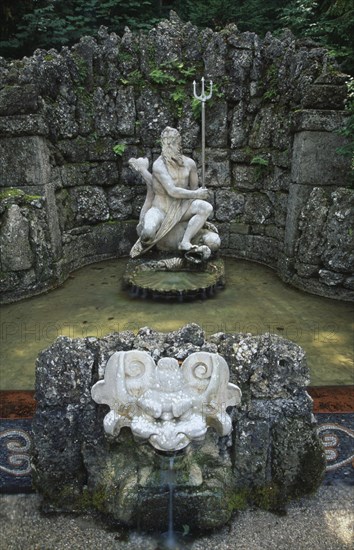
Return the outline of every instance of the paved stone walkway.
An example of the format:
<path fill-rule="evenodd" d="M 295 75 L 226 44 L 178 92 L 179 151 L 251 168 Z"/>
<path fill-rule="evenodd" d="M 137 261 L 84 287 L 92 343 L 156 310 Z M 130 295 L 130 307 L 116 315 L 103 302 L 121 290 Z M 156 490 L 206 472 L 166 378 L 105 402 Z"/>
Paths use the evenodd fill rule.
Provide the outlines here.
<path fill-rule="evenodd" d="M 332 486 L 323 485 L 314 497 L 301 500 L 288 506 L 287 516 L 280 516 L 258 510 L 241 512 L 236 515 L 230 525 L 212 534 L 178 544 L 174 549 L 203 550 L 310 550 L 352 550 L 354 546 L 354 487 L 347 480 L 346 484 L 337 483 Z M 80 517 L 61 515 L 42 516 L 39 511 L 39 497 L 33 494 L 23 495 L 0 495 L 0 518 L 1 522 L 0 543 L 0 550 L 162 550 L 164 547 L 162 542 L 156 538 L 135 533 L 124 533 L 112 530 L 89 516 Z"/>

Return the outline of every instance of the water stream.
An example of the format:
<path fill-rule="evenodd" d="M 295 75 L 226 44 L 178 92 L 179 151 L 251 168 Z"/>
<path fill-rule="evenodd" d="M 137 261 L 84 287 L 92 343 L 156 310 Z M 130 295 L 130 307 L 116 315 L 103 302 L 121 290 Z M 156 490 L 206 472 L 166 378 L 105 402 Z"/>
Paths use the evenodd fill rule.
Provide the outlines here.
<path fill-rule="evenodd" d="M 174 458 L 172 455 L 169 459 L 169 464 L 168 487 L 169 492 L 168 511 L 168 529 L 165 544 L 166 548 L 170 550 L 177 548 L 177 542 L 176 535 L 174 531 L 174 522 L 173 499 L 175 484 Z"/>
<path fill-rule="evenodd" d="M 174 495 L 176 484 L 175 455 L 168 457 L 168 469 L 166 470 L 162 469 L 162 484 L 166 486 L 167 484 L 168 492 L 168 498 L 167 531 L 163 533 L 160 538 L 160 543 L 164 550 L 182 550 L 186 548 L 185 542 L 182 542 L 183 533 L 176 531 L 174 521 Z M 162 468 L 164 467 L 166 459 L 165 456 L 162 460 Z"/>
<path fill-rule="evenodd" d="M 81 337 L 91 336 L 102 337 L 111 332 L 138 329 L 145 326 L 164 332 L 175 330 L 189 322 L 199 323 L 208 335 L 218 332 L 248 332 L 254 334 L 269 332 L 276 333 L 301 345 L 306 351 L 311 374 L 311 386 L 354 384 L 353 358 L 354 304 L 336 301 L 308 294 L 286 285 L 270 268 L 254 263 L 229 258 L 225 259 L 226 287 L 212 298 L 183 303 L 144 300 L 132 297 L 120 287 L 127 259 L 111 260 L 91 265 L 74 272 L 62 286 L 45 294 L 1 307 L 1 352 L 0 389 L 33 389 L 35 376 L 35 361 L 39 351 L 51 345 L 58 336 Z"/>

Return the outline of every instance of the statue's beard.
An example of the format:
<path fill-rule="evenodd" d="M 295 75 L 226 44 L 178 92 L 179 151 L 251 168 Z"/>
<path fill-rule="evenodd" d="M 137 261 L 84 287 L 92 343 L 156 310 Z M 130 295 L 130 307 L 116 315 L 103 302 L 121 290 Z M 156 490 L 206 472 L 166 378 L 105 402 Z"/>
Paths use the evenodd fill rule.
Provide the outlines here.
<path fill-rule="evenodd" d="M 183 157 L 181 149 L 179 148 L 174 149 L 170 148 L 168 151 L 164 151 L 163 154 L 163 158 L 165 162 L 168 166 L 169 163 L 173 168 L 177 163 L 177 166 L 183 166 Z"/>

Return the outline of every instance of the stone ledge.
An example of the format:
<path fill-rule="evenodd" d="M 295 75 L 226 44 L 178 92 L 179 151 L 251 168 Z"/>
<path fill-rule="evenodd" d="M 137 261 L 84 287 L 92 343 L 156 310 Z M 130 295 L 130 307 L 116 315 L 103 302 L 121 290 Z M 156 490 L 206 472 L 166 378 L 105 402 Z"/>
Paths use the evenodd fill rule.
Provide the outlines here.
<path fill-rule="evenodd" d="M 296 111 L 292 115 L 292 132 L 309 131 L 322 131 L 331 132 L 336 131 L 342 128 L 348 117 L 347 111 L 310 109 L 305 109 Z"/>

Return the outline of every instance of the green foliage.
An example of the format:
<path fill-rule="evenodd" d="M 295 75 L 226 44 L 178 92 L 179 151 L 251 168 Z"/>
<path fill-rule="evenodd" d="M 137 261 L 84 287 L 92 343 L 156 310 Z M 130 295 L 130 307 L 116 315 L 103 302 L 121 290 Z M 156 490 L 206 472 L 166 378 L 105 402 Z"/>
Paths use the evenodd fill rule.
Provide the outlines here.
<path fill-rule="evenodd" d="M 11 198 L 23 197 L 24 196 L 24 192 L 21 190 L 13 188 L 8 188 L 0 193 L 0 201 L 5 200 Z"/>
<path fill-rule="evenodd" d="M 290 28 L 295 34 L 307 36 L 309 34 L 308 30 L 310 25 L 313 25 L 315 15 L 315 11 L 317 4 L 317 0 L 294 0 L 284 7 L 281 12 L 280 20 L 286 27 Z"/>
<path fill-rule="evenodd" d="M 260 155 L 256 155 L 251 159 L 250 164 L 254 166 L 255 166 L 254 175 L 254 181 L 257 182 L 266 177 L 269 172 L 269 159 L 265 158 Z"/>
<path fill-rule="evenodd" d="M 196 67 L 184 67 L 184 64 L 182 63 L 181 62 L 178 66 L 179 69 L 181 74 L 182 75 L 186 78 L 188 78 L 194 76 L 196 73 Z"/>
<path fill-rule="evenodd" d="M 271 100 L 277 97 L 277 92 L 274 88 L 270 88 L 264 93 L 263 98 L 269 100 Z"/>
<path fill-rule="evenodd" d="M 239 510 L 244 510 L 251 506 L 255 506 L 262 509 L 279 513 L 283 511 L 287 498 L 282 493 L 281 487 L 274 483 L 265 486 L 236 490 L 229 498 L 228 507 L 230 511 Z"/>
<path fill-rule="evenodd" d="M 228 507 L 230 511 L 241 510 L 246 510 L 248 506 L 249 502 L 249 491 L 246 489 L 239 489 L 239 490 L 232 493 L 230 497 L 229 496 Z"/>
<path fill-rule="evenodd" d="M 278 69 L 276 65 L 272 64 L 268 69 L 266 74 L 265 81 L 265 85 L 267 89 L 263 95 L 263 99 L 270 101 L 278 96 Z"/>
<path fill-rule="evenodd" d="M 10 11 L 7 19 L 16 18 L 16 25 L 12 25 L 8 28 L 2 28 L 2 39 L 0 43 L 0 53 L 4 56 L 14 56 L 29 55 L 37 48 L 49 48 L 75 44 L 83 35 L 96 35 L 100 26 L 104 25 L 121 34 L 127 24 L 133 30 L 149 28 L 158 21 L 154 15 L 154 8 L 153 3 L 147 0 L 140 2 L 133 0 L 36 0 L 20 1 L 21 9 L 9 8 L 9 1 L 5 0 Z"/>
<path fill-rule="evenodd" d="M 149 76 L 153 83 L 160 85 L 171 84 L 186 85 L 189 79 L 196 74 L 197 70 L 195 66 L 186 67 L 182 61 L 177 60 L 174 60 L 163 63 L 157 67 L 153 68 L 149 74 Z"/>
<path fill-rule="evenodd" d="M 197 78 L 198 66 L 187 66 L 183 61 L 177 60 L 173 60 L 161 64 L 150 71 L 149 76 L 150 81 L 155 85 L 159 87 L 163 87 L 163 91 L 169 91 L 169 97 L 172 103 L 173 111 L 178 119 L 181 117 L 188 101 L 190 101 L 194 117 L 200 119 L 201 103 L 193 97 L 191 100 L 192 92 L 192 79 Z M 209 105 L 218 98 L 224 97 L 220 89 L 216 84 L 213 88 L 213 97 Z"/>
<path fill-rule="evenodd" d="M 337 59 L 343 71 L 354 74 L 354 51 L 352 38 L 354 34 L 354 7 L 353 0 L 335 0 L 334 2 L 329 0 L 293 0 L 285 5 L 280 12 L 279 22 L 283 26 L 290 28 L 297 37 L 310 37 L 329 49 L 331 54 Z"/>
<path fill-rule="evenodd" d="M 123 154 L 126 148 L 126 145 L 122 143 L 118 144 L 116 144 L 113 148 L 113 150 L 116 155 L 121 157 Z"/>
<path fill-rule="evenodd" d="M 153 83 L 163 85 L 169 83 L 174 83 L 176 80 L 174 76 L 166 72 L 160 68 L 154 68 L 149 74 L 149 76 Z"/>
<path fill-rule="evenodd" d="M 120 81 L 123 85 L 135 86 L 133 87 L 137 88 L 143 88 L 145 84 L 144 78 L 142 74 L 139 70 L 135 70 L 128 74 L 126 78 L 121 78 Z"/>
<path fill-rule="evenodd" d="M 280 513 L 284 511 L 284 506 L 286 502 L 286 498 L 282 494 L 282 489 L 276 484 L 274 483 L 267 486 L 263 487 L 254 488 L 252 492 L 252 499 L 256 506 L 262 509 Z"/>
<path fill-rule="evenodd" d="M 251 160 L 250 164 L 253 165 L 264 166 L 268 166 L 269 164 L 269 160 L 263 157 L 256 155 Z"/>
<path fill-rule="evenodd" d="M 179 119 L 182 116 L 185 103 L 187 100 L 187 94 L 184 87 L 180 86 L 176 88 L 175 89 L 170 95 L 171 98 L 174 103 L 176 109 L 176 113 Z"/>
<path fill-rule="evenodd" d="M 251 31 L 263 36 L 268 31 L 274 31 L 277 27 L 277 15 L 281 7 L 288 2 L 281 0 L 268 0 L 265 2 L 262 0 L 239 0 L 236 2 L 232 0 L 190 0 L 186 2 L 176 2 L 176 8 L 179 14 L 186 20 L 190 20 L 193 24 L 203 27 L 209 27 L 215 29 L 220 29 L 231 23 L 236 23 L 238 27 L 241 31 Z"/>
<path fill-rule="evenodd" d="M 73 59 L 77 68 L 78 72 L 78 77 L 81 82 L 84 83 L 89 73 L 87 62 L 80 56 L 74 53 L 73 55 Z M 49 57 L 51 56 L 47 56 L 45 57 Z"/>
<path fill-rule="evenodd" d="M 221 28 L 234 20 L 237 14 L 237 6 L 233 0 L 199 0 L 195 1 L 186 1 L 186 11 L 188 14 L 188 18 L 196 25 L 204 27 L 209 26 L 213 28 Z"/>
<path fill-rule="evenodd" d="M 201 114 L 201 102 L 193 97 L 191 101 L 191 105 L 192 111 L 194 118 L 198 120 L 200 118 Z"/>
<path fill-rule="evenodd" d="M 231 0 L 189 0 L 180 7 L 180 13 L 185 20 L 189 20 L 197 26 L 219 29 L 230 23 L 236 23 L 239 31 L 251 31 L 263 36 L 269 31 L 275 33 L 279 32 L 285 27 L 290 28 L 298 38 L 307 37 L 316 40 L 329 49 L 339 62 L 343 71 L 354 75 L 354 51 L 352 38 L 354 34 L 354 7 L 353 0 L 266 0 L 239 0 L 235 2 Z"/>
<path fill-rule="evenodd" d="M 0 193 L 0 201 L 5 201 L 9 199 L 19 199 L 19 202 L 25 202 L 29 203 L 33 201 L 41 200 L 43 196 L 39 195 L 34 195 L 26 194 L 23 190 L 10 187 Z"/>

